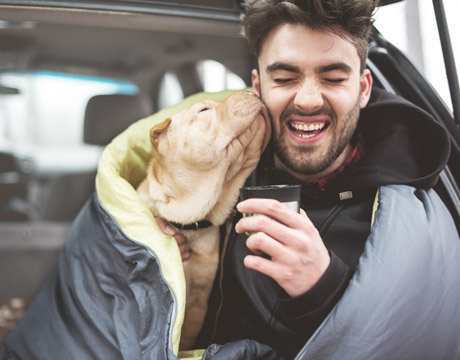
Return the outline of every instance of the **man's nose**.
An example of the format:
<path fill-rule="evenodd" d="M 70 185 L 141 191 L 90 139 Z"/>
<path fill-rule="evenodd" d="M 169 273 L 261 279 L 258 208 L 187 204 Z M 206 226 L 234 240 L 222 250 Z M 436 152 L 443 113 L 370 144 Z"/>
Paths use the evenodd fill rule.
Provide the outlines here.
<path fill-rule="evenodd" d="M 320 89 L 318 85 L 314 82 L 308 82 L 303 82 L 296 95 L 294 101 L 294 105 L 301 110 L 306 113 L 311 113 L 319 109 L 323 106 L 324 102 L 322 94 Z"/>

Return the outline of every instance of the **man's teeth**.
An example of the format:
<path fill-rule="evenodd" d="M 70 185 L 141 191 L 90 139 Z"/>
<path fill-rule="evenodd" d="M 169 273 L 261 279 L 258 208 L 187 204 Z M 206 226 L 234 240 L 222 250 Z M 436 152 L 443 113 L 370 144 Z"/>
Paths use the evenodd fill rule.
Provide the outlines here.
<path fill-rule="evenodd" d="M 309 125 L 305 124 L 291 123 L 292 127 L 298 130 L 305 131 L 310 131 L 321 130 L 325 125 L 325 123 L 315 124 L 311 124 Z"/>
<path fill-rule="evenodd" d="M 309 138 L 315 136 L 315 134 L 295 134 L 298 136 L 304 139 Z"/>

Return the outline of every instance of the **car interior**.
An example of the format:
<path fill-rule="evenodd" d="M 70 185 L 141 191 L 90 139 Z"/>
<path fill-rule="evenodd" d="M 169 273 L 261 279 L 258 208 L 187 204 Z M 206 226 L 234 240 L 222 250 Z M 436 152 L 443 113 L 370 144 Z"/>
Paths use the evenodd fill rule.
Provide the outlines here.
<path fill-rule="evenodd" d="M 245 88 L 251 84 L 250 73 L 255 64 L 246 42 L 239 33 L 240 6 L 237 1 L 228 0 L 214 1 L 125 1 L 92 2 L 46 1 L 0 1 L 0 305 L 12 298 L 31 299 L 56 267 L 59 252 L 74 218 L 93 192 L 98 158 L 105 145 L 132 123 L 197 92 Z M 449 129 L 452 141 L 452 154 L 437 189 L 448 205 L 460 229 L 460 192 L 458 185 L 460 178 L 460 131 L 452 114 L 430 85 L 403 54 L 375 30 L 370 46 L 368 66 L 375 78 L 375 85 L 401 95 L 429 112 Z M 68 86 L 51 95 L 46 95 L 53 81 L 67 82 Z M 94 92 L 78 90 L 86 84 L 95 85 Z"/>
<path fill-rule="evenodd" d="M 155 7 L 153 12 L 137 12 L 83 9 L 62 6 L 56 7 L 17 6 L 0 3 L 0 127 L 3 132 L 0 148 L 0 303 L 14 297 L 31 298 L 56 265 L 58 254 L 72 221 L 93 192 L 98 156 L 111 139 L 134 122 L 189 95 L 202 91 L 217 91 L 233 87 L 244 88 L 250 84 L 251 58 L 246 42 L 239 34 L 239 14 L 232 1 L 222 1 L 220 7 L 210 8 L 204 1 L 202 7 L 166 6 Z M 61 93 L 48 97 L 39 96 L 48 84 L 37 79 L 25 80 L 20 77 L 32 75 L 53 80 L 79 80 L 113 87 L 100 93 L 84 94 L 80 97 L 66 94 L 74 91 L 72 84 Z M 53 138 L 62 136 L 59 146 L 47 147 L 50 132 L 58 128 L 75 127 L 72 140 L 67 140 L 59 132 Z M 218 75 L 210 81 L 220 83 L 220 88 L 206 89 L 206 67 L 218 67 Z M 40 101 L 49 108 L 62 108 L 56 112 L 45 113 L 46 119 L 36 116 L 40 108 L 31 103 Z M 62 106 L 73 106 L 80 103 L 78 125 L 72 125 L 70 121 L 72 110 L 65 111 Z M 48 125 L 48 113 L 55 117 L 55 123 Z M 28 133 L 28 137 L 13 136 L 18 132 Z M 66 142 L 73 142 L 72 146 L 66 147 Z M 32 106 L 28 112 L 24 106 Z"/>

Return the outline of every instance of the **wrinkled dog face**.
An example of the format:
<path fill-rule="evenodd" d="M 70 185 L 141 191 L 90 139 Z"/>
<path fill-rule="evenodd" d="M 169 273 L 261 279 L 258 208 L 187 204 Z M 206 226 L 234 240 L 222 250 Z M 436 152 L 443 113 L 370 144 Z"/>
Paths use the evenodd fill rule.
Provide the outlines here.
<path fill-rule="evenodd" d="M 224 162 L 235 162 L 251 141 L 256 143 L 253 147 L 257 149 L 266 136 L 265 108 L 258 98 L 252 92 L 240 92 L 231 96 L 221 104 L 209 100 L 198 103 L 180 113 L 173 116 L 167 130 L 166 139 L 159 139 L 158 146 L 158 152 L 167 156 L 169 161 L 194 168 L 198 167 L 200 171 L 206 171 L 219 166 Z M 152 141 L 155 137 L 155 129 L 152 129 Z M 169 153 L 170 149 L 174 149 L 174 154 Z"/>
<path fill-rule="evenodd" d="M 153 172 L 158 184 L 150 184 L 150 195 L 154 200 L 160 189 L 164 196 L 161 200 L 159 194 L 157 206 L 162 214 L 166 211 L 171 213 L 170 220 L 174 220 L 174 200 L 178 199 L 178 204 L 184 205 L 188 194 L 193 194 L 194 201 L 193 212 L 200 208 L 199 220 L 221 201 L 220 197 L 223 191 L 232 193 L 232 203 L 236 200 L 238 189 L 256 166 L 262 152 L 270 139 L 270 128 L 265 107 L 257 96 L 247 91 L 242 91 L 232 95 L 221 104 L 211 101 L 203 101 L 153 127 L 151 131 L 151 139 L 154 149 Z"/>

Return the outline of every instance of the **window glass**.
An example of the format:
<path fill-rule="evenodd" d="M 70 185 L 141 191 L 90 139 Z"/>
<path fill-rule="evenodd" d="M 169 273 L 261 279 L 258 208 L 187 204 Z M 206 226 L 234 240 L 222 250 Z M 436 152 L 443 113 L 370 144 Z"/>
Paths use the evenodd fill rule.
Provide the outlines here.
<path fill-rule="evenodd" d="M 407 54 L 407 38 L 406 34 L 405 5 L 404 1 L 397 3 L 381 7 L 376 11 L 374 24 L 384 37 L 396 46 L 402 51 Z"/>
<path fill-rule="evenodd" d="M 427 60 L 426 71 L 427 75 L 441 95 L 452 110 L 452 105 L 447 80 L 445 75 L 444 64 L 443 60 L 436 61 L 436 59 L 442 58 L 442 50 L 437 30 L 435 27 L 435 19 L 432 1 L 429 5 L 427 1 L 419 1 L 422 10 L 421 15 L 424 19 L 429 19 L 431 25 L 422 26 L 423 37 L 432 37 L 436 39 L 431 42 L 434 43 L 435 41 L 439 44 L 433 48 L 429 44 L 423 47 L 425 56 Z M 458 20 L 458 15 L 460 12 L 460 2 L 457 0 L 444 0 L 444 5 L 449 29 L 449 33 L 456 63 L 457 72 L 459 71 L 460 51 L 460 24 Z M 431 28 L 437 31 L 429 30 L 427 26 L 434 26 Z"/>
<path fill-rule="evenodd" d="M 98 160 L 103 147 L 83 143 L 84 119 L 87 104 L 90 98 L 96 95 L 111 94 L 136 94 L 138 90 L 134 84 L 109 79 L 77 76 L 46 72 L 3 73 L 0 78 L 0 221 L 40 221 L 67 222 L 72 220 L 92 193 Z"/>
<path fill-rule="evenodd" d="M 221 63 L 211 60 L 206 60 L 198 63 L 197 66 L 198 73 L 200 76 L 203 85 L 204 91 L 209 92 L 216 92 L 228 89 L 235 90 L 239 90 L 244 88 L 247 86 L 243 80 L 240 77 L 229 70 L 223 65 Z"/>
<path fill-rule="evenodd" d="M 85 111 L 88 100 L 94 95 L 119 93 L 126 94 L 133 94 L 137 92 L 137 87 L 130 83 L 99 78 L 72 76 L 57 73 L 45 72 L 33 73 L 5 73 L 0 76 L 0 84 L 5 87 L 17 89 L 18 94 L 0 94 L 0 150 L 13 152 L 18 155 L 31 157 L 39 168 L 44 167 L 50 170 L 57 170 L 69 167 L 94 167 L 101 148 L 83 144 L 83 128 Z"/>
<path fill-rule="evenodd" d="M 452 109 L 452 104 L 445 69 L 442 51 L 432 1 L 418 0 L 405 1 L 382 7 L 377 11 L 375 25 L 382 34 L 386 38 L 403 52 L 429 81 L 443 99 L 447 106 Z M 456 0 L 443 0 L 448 21 L 449 30 L 458 69 L 458 63 L 460 56 L 460 25 L 456 18 L 460 10 L 460 2 Z"/>
<path fill-rule="evenodd" d="M 184 97 L 183 91 L 178 79 L 176 75 L 172 72 L 167 72 L 163 77 L 160 84 L 160 89 L 158 99 L 158 105 L 159 109 L 171 106 L 181 101 Z"/>
<path fill-rule="evenodd" d="M 196 69 L 204 92 L 217 92 L 228 89 L 235 90 L 243 89 L 248 86 L 240 77 L 229 70 L 221 63 L 211 60 L 206 60 L 196 63 Z M 163 77 L 161 81 L 158 99 L 158 105 L 159 109 L 176 104 L 184 98 L 184 94 L 180 83 L 176 75 L 172 72 L 167 72 Z"/>

